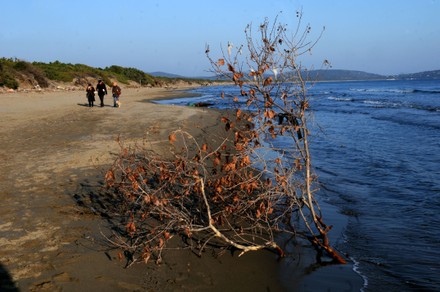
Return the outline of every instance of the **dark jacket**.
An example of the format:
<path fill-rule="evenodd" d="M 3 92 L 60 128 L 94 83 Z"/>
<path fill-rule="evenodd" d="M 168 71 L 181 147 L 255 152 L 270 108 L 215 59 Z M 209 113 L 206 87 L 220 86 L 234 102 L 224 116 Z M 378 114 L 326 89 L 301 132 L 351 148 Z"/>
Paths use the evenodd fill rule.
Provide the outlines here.
<path fill-rule="evenodd" d="M 94 100 L 95 92 L 94 94 L 95 90 L 93 86 L 88 86 L 86 89 L 86 93 L 87 97 L 91 100 Z"/>
<path fill-rule="evenodd" d="M 96 89 L 98 93 L 99 96 L 103 96 L 107 94 L 107 90 L 106 86 L 104 82 L 101 82 L 97 84 Z"/>

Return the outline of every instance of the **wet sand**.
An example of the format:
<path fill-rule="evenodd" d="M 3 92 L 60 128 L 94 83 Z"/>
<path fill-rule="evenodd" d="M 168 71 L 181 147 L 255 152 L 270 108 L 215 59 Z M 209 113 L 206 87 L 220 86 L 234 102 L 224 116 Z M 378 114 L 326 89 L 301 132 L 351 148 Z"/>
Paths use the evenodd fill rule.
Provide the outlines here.
<path fill-rule="evenodd" d="M 115 158 L 119 149 L 117 138 L 127 144 L 141 144 L 164 156 L 169 154 L 168 134 L 173 130 L 182 128 L 203 139 L 211 139 L 210 133 L 219 133 L 223 127 L 219 122 L 219 113 L 210 109 L 161 105 L 148 102 L 148 100 L 184 96 L 184 91 L 159 88 L 123 89 L 122 108 L 113 108 L 111 97 L 106 96 L 105 107 L 87 107 L 85 93 L 81 91 L 65 91 L 38 93 L 12 93 L 0 94 L 0 135 L 1 139 L 0 158 L 1 163 L 0 184 L 0 265 L 1 289 L 15 291 L 246 291 L 316 291 L 316 272 L 304 277 L 305 269 L 314 263 L 314 253 L 309 247 L 298 246 L 291 250 L 289 259 L 278 262 L 276 255 L 268 251 L 246 254 L 238 259 L 236 254 L 208 254 L 200 258 L 186 250 L 171 250 L 165 254 L 163 264 L 137 264 L 128 269 L 124 269 L 125 262 L 118 259 L 117 250 L 110 250 L 101 233 L 108 232 L 105 219 L 97 213 L 90 201 L 90 196 L 98 194 L 103 184 L 103 174 Z M 321 269 L 319 287 L 331 291 L 358 291 L 358 281 L 348 265 Z M 332 284 L 332 277 L 343 277 Z"/>

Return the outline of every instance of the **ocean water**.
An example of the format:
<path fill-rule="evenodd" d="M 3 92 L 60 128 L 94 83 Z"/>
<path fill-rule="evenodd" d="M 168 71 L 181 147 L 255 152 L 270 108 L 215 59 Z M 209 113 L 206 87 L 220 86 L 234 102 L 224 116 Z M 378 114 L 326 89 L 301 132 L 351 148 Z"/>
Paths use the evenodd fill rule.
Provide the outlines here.
<path fill-rule="evenodd" d="M 340 237 L 334 244 L 340 252 L 347 255 L 354 263 L 353 268 L 364 280 L 364 291 L 440 291 L 440 81 L 411 80 L 407 81 L 388 80 L 390 81 L 335 82 L 317 83 L 308 90 L 313 116 L 311 128 L 313 135 L 311 142 L 312 159 L 322 187 L 318 195 L 320 199 L 331 205 L 348 219 Z M 230 106 L 225 100 L 220 99 L 220 92 L 235 93 L 237 88 L 220 86 L 199 88 L 192 91 L 199 96 L 192 99 L 171 100 L 162 102 L 185 105 L 202 101 L 212 103 L 212 107 L 223 108 Z M 283 141 L 279 140 L 277 146 L 282 146 Z"/>

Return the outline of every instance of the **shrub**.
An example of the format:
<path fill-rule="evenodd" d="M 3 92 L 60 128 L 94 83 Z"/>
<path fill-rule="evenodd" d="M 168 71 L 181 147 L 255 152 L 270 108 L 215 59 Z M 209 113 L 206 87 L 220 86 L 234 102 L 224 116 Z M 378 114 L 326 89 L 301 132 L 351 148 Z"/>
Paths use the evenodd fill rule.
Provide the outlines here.
<path fill-rule="evenodd" d="M 110 73 L 113 73 L 121 83 L 127 83 L 129 79 L 130 80 L 137 82 L 142 85 L 146 85 L 149 84 L 154 86 L 156 82 L 154 77 L 138 69 L 134 68 L 126 68 L 119 66 L 113 65 L 111 66 L 104 69 L 104 70 Z"/>
<path fill-rule="evenodd" d="M 1 87 L 5 86 L 9 88 L 16 89 L 19 87 L 19 83 L 18 82 L 12 75 L 7 72 L 2 72 L 0 69 L 0 87 Z"/>
<path fill-rule="evenodd" d="M 27 76 L 31 76 L 33 77 L 40 87 L 45 88 L 49 86 L 49 84 L 45 75 L 43 71 L 38 68 L 34 66 L 30 63 L 22 60 L 16 60 L 13 65 L 13 68 L 15 71 Z"/>
<path fill-rule="evenodd" d="M 1 87 L 5 86 L 9 88 L 16 89 L 18 88 L 19 84 L 17 80 L 15 78 L 13 72 L 15 71 L 13 70 L 14 60 L 12 59 L 0 58 L 0 85 Z"/>
<path fill-rule="evenodd" d="M 108 194 L 101 198 L 109 200 L 98 207 L 108 206 L 107 210 L 100 210 L 113 220 L 115 231 L 109 241 L 122 250 L 130 264 L 138 260 L 146 262 L 154 258 L 160 263 L 167 242 L 173 237 L 184 238 L 189 247 L 201 255 L 209 244 L 239 250 L 243 253 L 266 248 L 277 250 L 282 257 L 284 244 L 279 244 L 280 237 L 308 239 L 317 249 L 319 255 L 326 253 L 333 262 L 345 263 L 345 259 L 329 244 L 328 233 L 332 227 L 325 224 L 317 201 L 313 195 L 318 190 L 317 177 L 313 171 L 309 149 L 310 135 L 308 127 L 309 107 L 306 82 L 298 57 L 312 48 L 317 43 L 308 41 L 309 25 L 298 40 L 288 32 L 286 26 L 275 22 L 272 26 L 267 20 L 259 26 L 259 35 L 255 38 L 250 26 L 245 30 L 247 45 L 233 50 L 229 46 L 221 58 L 211 59 L 208 47 L 207 54 L 215 73 L 232 81 L 237 87 L 237 94 L 229 96 L 223 94 L 218 98 L 230 98 L 231 104 L 237 107 L 233 114 L 225 113 L 221 120 L 225 125 L 226 135 L 218 138 L 221 142 L 213 144 L 209 133 L 199 141 L 186 132 L 177 129 L 170 134 L 169 141 L 176 146 L 171 160 L 161 158 L 148 151 L 139 152 L 122 147 L 119 157 L 105 175 Z M 285 138 L 285 148 L 279 149 L 274 142 Z M 248 54 L 243 57 L 241 48 L 248 48 Z M 280 117 L 286 118 L 286 122 L 279 121 Z M 121 68 L 113 68 L 121 74 Z M 247 109 L 238 106 L 248 105 Z"/>

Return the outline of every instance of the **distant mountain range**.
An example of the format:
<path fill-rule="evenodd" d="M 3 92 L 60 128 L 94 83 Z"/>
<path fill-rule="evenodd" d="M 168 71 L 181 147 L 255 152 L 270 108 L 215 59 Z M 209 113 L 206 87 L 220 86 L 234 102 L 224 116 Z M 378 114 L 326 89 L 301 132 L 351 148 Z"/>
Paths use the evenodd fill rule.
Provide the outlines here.
<path fill-rule="evenodd" d="M 383 75 L 353 70 L 331 69 L 326 70 L 310 70 L 305 72 L 311 80 L 322 81 L 348 81 L 371 80 L 385 80 L 394 79 L 401 80 L 424 79 L 440 79 L 440 70 L 429 71 L 425 71 L 416 73 L 393 75 Z M 150 75 L 159 77 L 176 78 L 186 78 L 186 77 L 175 74 L 163 72 L 151 72 Z M 216 79 L 216 77 L 196 77 L 202 79 L 210 79 L 208 80 Z"/>
<path fill-rule="evenodd" d="M 331 69 L 327 70 L 313 70 L 309 71 L 309 75 L 312 80 L 323 81 L 338 81 L 361 80 L 387 80 L 392 79 L 401 80 L 424 79 L 440 79 L 440 70 L 428 71 L 420 72 L 416 73 L 393 75 L 382 75 L 364 72 L 362 71 L 348 70 Z"/>
<path fill-rule="evenodd" d="M 173 78 L 187 78 L 187 77 L 175 74 L 169 73 L 158 71 L 154 72 L 150 72 L 146 73 L 156 77 L 160 77 Z"/>
<path fill-rule="evenodd" d="M 403 74 L 397 75 L 397 79 L 440 79 L 440 70 L 434 70 L 432 71 L 426 71 L 417 73 L 407 74 Z"/>
<path fill-rule="evenodd" d="M 321 81 L 335 81 L 368 80 L 375 80 L 386 79 L 388 77 L 377 74 L 369 73 L 361 71 L 349 70 L 329 69 L 327 70 L 315 70 L 305 71 L 306 75 L 312 80 Z"/>

